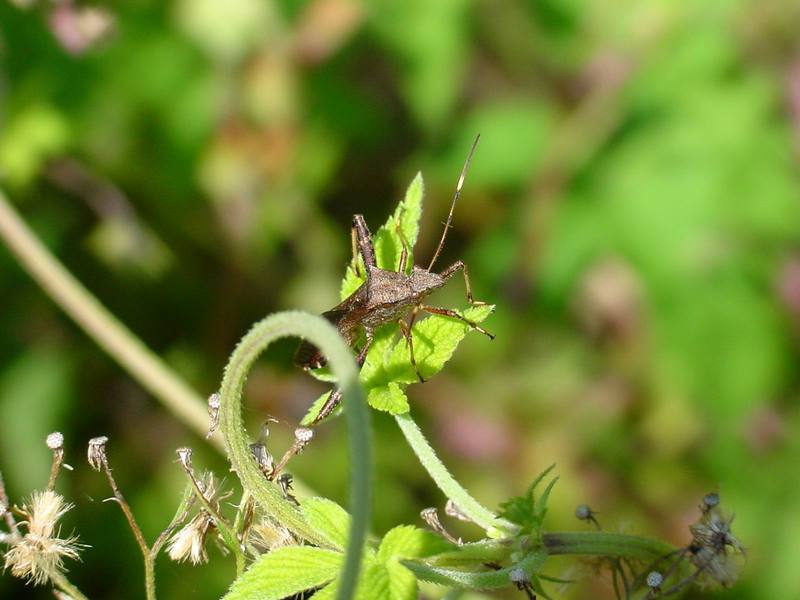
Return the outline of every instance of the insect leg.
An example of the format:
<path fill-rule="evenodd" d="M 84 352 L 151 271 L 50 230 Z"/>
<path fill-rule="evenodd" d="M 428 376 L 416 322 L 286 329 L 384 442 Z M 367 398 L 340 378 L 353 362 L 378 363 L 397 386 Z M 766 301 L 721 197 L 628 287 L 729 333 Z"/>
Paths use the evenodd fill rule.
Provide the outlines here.
<path fill-rule="evenodd" d="M 474 322 L 463 316 L 454 310 L 444 308 L 440 308 L 424 305 L 420 305 L 420 309 L 429 313 L 454 318 L 460 320 L 476 330 L 484 334 L 493 340 L 495 336 L 484 329 Z"/>
<path fill-rule="evenodd" d="M 472 294 L 468 271 L 467 265 L 463 261 L 459 260 L 448 267 L 440 273 L 441 277 L 446 280 L 453 276 L 458 271 L 462 269 L 466 288 L 466 294 L 469 304 L 475 306 L 483 306 L 487 304 L 486 302 L 475 300 Z"/>
<path fill-rule="evenodd" d="M 340 404 L 342 396 L 341 390 L 335 389 L 330 395 L 311 424 L 313 426 L 319 423 L 332 413 L 335 408 Z M 364 327 L 366 340 L 364 345 L 356 359 L 359 370 L 363 365 L 370 347 L 373 341 L 373 332 L 371 328 Z"/>
<path fill-rule="evenodd" d="M 416 306 L 410 319 L 410 323 L 406 324 L 402 319 L 397 322 L 409 348 L 410 361 L 421 384 L 425 382 L 425 381 L 420 372 L 415 359 L 413 345 L 413 341 L 411 329 L 416 313 Z"/>
<path fill-rule="evenodd" d="M 364 327 L 366 340 L 364 345 L 356 358 L 356 362 L 360 370 L 363 365 L 367 355 L 367 353 L 372 343 L 373 339 L 373 333 L 372 328 Z"/>
<path fill-rule="evenodd" d="M 370 232 L 363 215 L 357 214 L 353 216 L 352 227 L 352 234 L 355 238 L 355 242 L 362 257 L 367 271 L 367 275 L 369 275 L 369 267 L 377 267 L 376 259 Z"/>

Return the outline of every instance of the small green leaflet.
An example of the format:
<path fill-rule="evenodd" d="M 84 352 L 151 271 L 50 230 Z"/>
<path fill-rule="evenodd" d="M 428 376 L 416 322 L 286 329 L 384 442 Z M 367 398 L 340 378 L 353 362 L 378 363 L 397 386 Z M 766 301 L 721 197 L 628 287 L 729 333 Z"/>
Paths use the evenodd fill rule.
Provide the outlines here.
<path fill-rule="evenodd" d="M 343 551 L 346 546 L 350 522 L 350 516 L 343 508 L 333 501 L 319 497 L 312 497 L 304 500 L 301 504 L 300 510 L 308 523 L 332 544 Z"/>
<path fill-rule="evenodd" d="M 508 520 L 520 526 L 522 532 L 539 536 L 543 522 L 547 512 L 547 503 L 551 492 L 558 478 L 554 477 L 549 483 L 540 497 L 536 498 L 536 489 L 556 465 L 552 465 L 536 478 L 523 495 L 511 498 L 500 505 L 499 516 Z"/>
<path fill-rule="evenodd" d="M 395 324 L 388 324 L 376 331 L 374 340 L 360 374 L 360 380 L 367 393 L 368 402 L 373 408 L 396 415 L 409 412 L 409 403 L 403 388 L 418 381 L 411 363 L 407 345 Z M 402 244 L 398 227 L 412 249 L 417 240 L 424 187 L 422 177 L 419 173 L 409 186 L 405 196 L 389 219 L 372 237 L 378 267 L 389 270 L 398 270 Z M 442 369 L 470 328 L 461 321 L 432 314 L 418 320 L 412 329 L 415 357 L 421 373 L 427 380 Z M 357 274 L 352 261 L 347 269 L 340 292 L 341 300 L 347 298 L 364 282 Z M 462 313 L 465 317 L 477 323 L 484 321 L 494 310 L 494 306 L 467 307 Z M 310 423 L 318 413 L 328 396 L 328 391 L 315 401 L 303 420 L 304 424 Z M 332 382 L 333 378 L 328 368 L 310 371 L 312 375 L 323 381 Z M 360 273 L 364 274 L 363 261 L 359 256 Z M 409 268 L 413 265 L 413 255 L 408 262 Z"/>
<path fill-rule="evenodd" d="M 233 583 L 229 592 L 224 596 L 224 600 L 279 600 L 306 590 L 326 584 L 336 578 L 342 565 L 344 555 L 340 552 L 308 546 L 289 546 L 275 549 L 261 556 Z"/>

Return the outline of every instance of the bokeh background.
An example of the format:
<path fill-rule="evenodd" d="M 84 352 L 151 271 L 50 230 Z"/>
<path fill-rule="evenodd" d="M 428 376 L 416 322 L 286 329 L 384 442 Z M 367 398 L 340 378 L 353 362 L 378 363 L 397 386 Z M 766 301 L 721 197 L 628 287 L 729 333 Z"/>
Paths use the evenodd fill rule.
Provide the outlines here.
<path fill-rule="evenodd" d="M 426 200 L 417 258 L 424 265 L 435 247 L 461 165 L 474 134 L 483 134 L 441 263 L 461 258 L 469 264 L 476 296 L 499 306 L 485 325 L 498 335 L 494 342 L 470 334 L 442 374 L 409 390 L 415 414 L 449 466 L 476 496 L 491 506 L 522 490 L 539 471 L 555 461 L 561 479 L 551 498 L 550 529 L 585 527 L 572 517 L 575 504 L 589 502 L 607 529 L 658 535 L 683 545 L 703 493 L 719 490 L 749 556 L 739 585 L 727 592 L 690 592 L 689 598 L 800 598 L 800 378 L 795 364 L 800 356 L 800 7 L 790 0 L 728 1 L 536 0 L 253 0 L 98 3 L 1 0 L 0 5 L 0 184 L 46 245 L 125 323 L 205 396 L 217 387 L 228 354 L 252 322 L 277 309 L 299 308 L 319 312 L 333 306 L 348 256 L 350 215 L 361 211 L 375 230 L 418 170 L 426 177 Z M 15 502 L 46 482 L 49 459 L 43 440 L 50 430 L 64 431 L 73 472 L 63 474 L 59 488 L 77 505 L 66 521 L 90 547 L 70 573 L 91 598 L 140 598 L 142 577 L 138 550 L 101 478 L 83 460 L 87 438 L 107 433 L 112 465 L 150 540 L 170 519 L 183 484 L 173 449 L 184 444 L 196 448 L 196 463 L 226 474 L 223 458 L 154 400 L 60 311 L 0 246 L 0 467 Z M 444 502 L 388 417 L 374 414 L 378 478 L 373 529 L 380 533 L 401 522 L 419 523 L 418 510 Z M 277 450 L 286 446 L 293 426 L 323 387 L 291 366 L 292 342 L 272 349 L 250 377 L 248 410 L 254 423 L 268 413 L 279 419 L 270 437 Z M 322 426 L 312 447 L 290 467 L 298 478 L 345 505 L 348 472 L 343 421 Z M 232 561 L 211 548 L 212 563 L 198 568 L 158 561 L 159 590 L 163 598 L 218 598 L 234 574 Z M 562 598 L 611 598 L 611 585 L 585 565 L 553 563 L 550 574 L 589 580 L 553 593 Z M 1 576 L 0 597 L 48 598 L 49 592 L 25 587 Z M 462 283 L 456 279 L 434 297 L 439 306 L 465 307 Z M 467 539 L 479 532 L 452 526 Z"/>

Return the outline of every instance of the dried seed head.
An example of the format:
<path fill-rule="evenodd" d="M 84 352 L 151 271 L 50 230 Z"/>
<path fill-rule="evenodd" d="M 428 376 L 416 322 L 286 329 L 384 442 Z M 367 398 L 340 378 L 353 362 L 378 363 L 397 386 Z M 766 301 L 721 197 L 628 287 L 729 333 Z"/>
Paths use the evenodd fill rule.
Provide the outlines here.
<path fill-rule="evenodd" d="M 313 429 L 304 427 L 295 429 L 294 435 L 295 437 L 295 442 L 298 446 L 300 450 L 303 448 L 312 440 L 314 433 Z"/>
<path fill-rule="evenodd" d="M 214 519 L 206 510 L 201 509 L 196 515 L 169 539 L 167 552 L 171 559 L 177 562 L 188 561 L 195 565 L 208 561 L 205 546 L 209 532 L 215 528 Z M 212 473 L 207 472 L 197 481 L 197 485 L 208 503 L 218 509 L 220 500 L 224 497 L 220 495 L 220 487 L 217 480 Z M 180 448 L 179 455 L 181 450 L 188 451 L 188 459 L 190 462 L 191 448 Z"/>
<path fill-rule="evenodd" d="M 268 518 L 263 518 L 251 527 L 249 541 L 259 549 L 267 551 L 281 547 L 295 545 L 297 542 L 288 529 Z"/>
<path fill-rule="evenodd" d="M 290 473 L 283 473 L 278 477 L 277 482 L 285 498 L 290 502 L 296 505 L 299 505 L 299 503 L 292 493 L 292 489 L 293 477 Z"/>
<path fill-rule="evenodd" d="M 173 535 L 168 544 L 168 555 L 174 561 L 179 562 L 190 561 L 194 566 L 208 561 L 205 545 L 209 530 L 214 522 L 207 512 L 201 511 L 188 523 Z"/>
<path fill-rule="evenodd" d="M 445 514 L 456 519 L 467 522 L 473 522 L 471 518 L 464 513 L 451 499 L 448 499 L 445 506 Z"/>
<path fill-rule="evenodd" d="M 585 504 L 581 504 L 576 507 L 575 512 L 575 517 L 580 520 L 588 520 L 592 518 L 594 514 L 592 510 L 589 506 Z"/>
<path fill-rule="evenodd" d="M 701 580 L 727 587 L 733 584 L 737 578 L 739 567 L 736 561 L 736 556 L 744 556 L 744 549 L 736 537 L 732 534 L 731 525 L 734 517 L 726 518 L 721 514 L 718 506 L 714 506 L 703 513 L 697 522 L 689 526 L 693 537 L 691 543 L 688 547 L 691 562 L 696 568 Z"/>
<path fill-rule="evenodd" d="M 20 512 L 27 518 L 19 524 L 27 528 L 27 533 L 17 539 L 5 554 L 4 568 L 10 570 L 13 576 L 26 579 L 35 585 L 46 583 L 63 570 L 63 559 L 68 558 L 77 559 L 80 546 L 77 542 L 77 537 L 59 538 L 58 520 L 71 508 L 60 495 L 51 490 L 46 490 L 41 492 L 34 492 L 28 504 L 24 504 Z"/>
<path fill-rule="evenodd" d="M 193 450 L 188 447 L 181 447 L 176 450 L 178 456 L 178 460 L 185 469 L 191 471 L 193 467 L 192 462 Z"/>
<path fill-rule="evenodd" d="M 701 512 L 705 513 L 714 508 L 720 504 L 720 497 L 718 493 L 712 492 L 704 496 L 701 507 Z"/>
<path fill-rule="evenodd" d="M 94 470 L 99 471 L 107 464 L 106 447 L 108 440 L 108 436 L 99 436 L 89 440 L 87 456 L 89 464 Z"/>
<path fill-rule="evenodd" d="M 462 541 L 457 539 L 448 532 L 441 523 L 436 507 L 430 507 L 424 509 L 420 512 L 420 516 L 433 531 L 451 543 L 458 545 L 461 545 Z"/>
<path fill-rule="evenodd" d="M 209 429 L 205 437 L 208 439 L 212 436 L 217 429 L 219 424 L 219 412 L 221 404 L 221 398 L 219 393 L 212 393 L 208 399 L 208 412 L 210 420 L 210 424 Z"/>
<path fill-rule="evenodd" d="M 529 582 L 528 578 L 524 570 L 519 567 L 515 567 L 509 571 L 509 578 L 511 582 L 517 584 L 517 585 L 524 584 Z"/>
<path fill-rule="evenodd" d="M 59 450 L 63 450 L 64 440 L 64 435 L 60 432 L 54 432 L 47 435 L 46 441 L 47 447 L 51 450 L 55 451 Z"/>
<path fill-rule="evenodd" d="M 664 579 L 661 573 L 657 571 L 652 571 L 647 575 L 646 582 L 648 587 L 654 590 L 658 590 L 662 584 Z"/>
<path fill-rule="evenodd" d="M 260 443 L 250 444 L 250 449 L 261 472 L 267 477 L 271 474 L 274 468 L 274 459 L 264 444 Z"/>

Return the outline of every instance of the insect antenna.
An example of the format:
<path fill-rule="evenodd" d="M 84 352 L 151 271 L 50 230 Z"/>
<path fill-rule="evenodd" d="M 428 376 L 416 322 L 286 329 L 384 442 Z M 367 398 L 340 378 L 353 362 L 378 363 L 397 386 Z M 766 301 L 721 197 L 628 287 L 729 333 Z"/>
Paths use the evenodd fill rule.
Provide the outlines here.
<path fill-rule="evenodd" d="M 451 225 L 454 210 L 456 203 L 459 198 L 472 157 L 480 137 L 478 133 L 472 145 L 462 169 L 451 205 L 448 217 L 438 246 L 426 270 L 430 271 L 435 263 L 442 249 L 449 229 Z"/>

